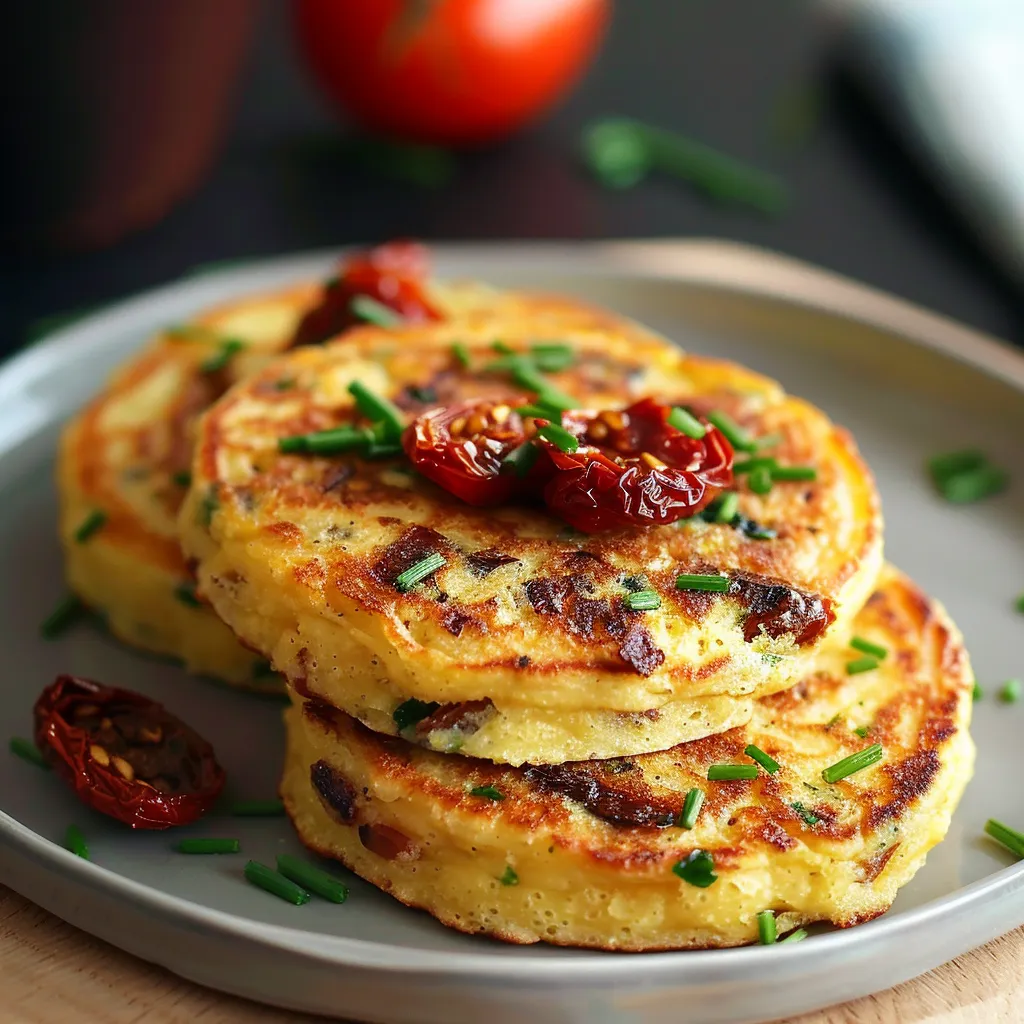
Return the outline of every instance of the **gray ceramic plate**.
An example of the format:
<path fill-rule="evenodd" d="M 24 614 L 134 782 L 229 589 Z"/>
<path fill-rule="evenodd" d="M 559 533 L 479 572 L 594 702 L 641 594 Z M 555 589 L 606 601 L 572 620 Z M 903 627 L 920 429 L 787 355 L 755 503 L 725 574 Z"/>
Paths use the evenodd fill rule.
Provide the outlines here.
<path fill-rule="evenodd" d="M 442 247 L 437 252 L 440 273 L 574 293 L 636 316 L 694 350 L 731 357 L 776 377 L 853 429 L 878 478 L 885 503 L 889 557 L 945 602 L 965 632 L 987 697 L 976 708 L 979 766 L 947 837 L 887 915 L 872 923 L 784 947 L 637 956 L 509 946 L 455 934 L 354 879 L 348 904 L 293 907 L 248 886 L 240 877 L 241 857 L 189 858 L 171 853 L 167 834 L 134 834 L 84 809 L 49 774 L 0 754 L 0 880 L 86 931 L 203 984 L 280 1005 L 390 1024 L 675 1022 L 742 1022 L 782 1017 L 894 985 L 1024 922 L 1024 869 L 981 834 L 989 815 L 1024 827 L 1024 792 L 1017 771 L 1024 707 L 998 705 L 993 696 L 996 682 L 1024 672 L 1024 620 L 1011 606 L 1024 584 L 1024 494 L 1020 439 L 1024 434 L 1024 357 L 968 330 L 861 287 L 767 254 L 727 245 L 695 242 L 563 246 L 513 245 Z M 162 700 L 215 742 L 236 797 L 265 797 L 274 793 L 282 746 L 278 703 L 226 691 L 128 651 L 85 626 L 48 645 L 38 640 L 37 625 L 63 591 L 50 466 L 60 422 L 95 391 L 107 372 L 155 330 L 217 300 L 327 272 L 330 255 L 277 260 L 178 283 L 116 306 L 56 335 L 0 367 L 0 640 L 5 656 L 0 735 L 29 734 L 32 699 L 58 671 L 70 671 L 139 689 Z M 980 506 L 954 507 L 934 498 L 921 467 L 929 453 L 977 444 L 1015 473 L 1013 490 Z M 247 855 L 266 861 L 297 845 L 285 820 L 210 819 L 187 830 L 194 835 L 239 835 Z M 73 821 L 88 835 L 94 861 L 84 862 L 61 849 L 62 834 Z"/>

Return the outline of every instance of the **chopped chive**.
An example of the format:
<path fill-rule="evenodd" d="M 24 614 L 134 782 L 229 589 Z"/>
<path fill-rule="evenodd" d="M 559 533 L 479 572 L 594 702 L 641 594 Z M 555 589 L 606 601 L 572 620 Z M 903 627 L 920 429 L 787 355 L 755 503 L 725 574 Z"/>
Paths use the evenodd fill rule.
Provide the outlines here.
<path fill-rule="evenodd" d="M 771 491 L 773 483 L 773 475 L 771 470 L 764 466 L 759 466 L 752 470 L 748 477 L 748 485 L 753 492 L 760 495 L 768 494 Z"/>
<path fill-rule="evenodd" d="M 726 524 L 731 524 L 738 514 L 739 496 L 737 492 L 731 491 L 722 495 L 714 512 L 713 521 L 717 523 Z"/>
<path fill-rule="evenodd" d="M 469 349 L 464 343 L 458 342 L 452 344 L 451 348 L 452 354 L 456 361 L 464 368 L 468 368 L 470 364 L 471 360 Z"/>
<path fill-rule="evenodd" d="M 1021 594 L 1016 600 L 1014 606 L 1016 611 L 1024 613 L 1024 594 Z"/>
<path fill-rule="evenodd" d="M 197 596 L 195 584 L 191 582 L 184 582 L 175 587 L 174 594 L 178 601 L 188 606 L 197 608 L 202 606 L 202 603 Z"/>
<path fill-rule="evenodd" d="M 405 322 L 403 317 L 394 310 L 383 303 L 367 295 L 354 295 L 349 304 L 349 308 L 352 314 L 362 321 L 384 328 L 390 328 L 398 326 Z"/>
<path fill-rule="evenodd" d="M 107 514 L 101 510 L 94 510 L 84 519 L 75 532 L 74 537 L 76 543 L 83 543 L 101 529 L 107 521 Z"/>
<path fill-rule="evenodd" d="M 770 910 L 764 910 L 757 914 L 758 931 L 760 944 L 767 945 L 776 943 L 776 921 L 774 911 Z"/>
<path fill-rule="evenodd" d="M 771 474 L 774 481 L 816 481 L 818 477 L 818 472 L 816 468 L 809 466 L 781 466 L 772 470 Z"/>
<path fill-rule="evenodd" d="M 561 411 L 572 409 L 579 404 L 576 399 L 558 390 L 545 379 L 528 358 L 520 357 L 510 367 L 512 376 L 516 383 L 538 396 L 538 403 L 542 406 L 550 406 Z"/>
<path fill-rule="evenodd" d="M 244 870 L 244 877 L 252 884 L 286 901 L 298 906 L 308 903 L 311 895 L 304 889 L 289 879 L 265 865 L 253 860 L 246 862 Z"/>
<path fill-rule="evenodd" d="M 760 765 L 770 774 L 774 774 L 780 770 L 781 766 L 772 758 L 766 753 L 754 744 L 750 744 L 745 748 L 744 753 L 755 761 Z"/>
<path fill-rule="evenodd" d="M 972 701 L 977 701 L 983 699 L 984 691 L 976 680 L 973 685 L 972 696 Z"/>
<path fill-rule="evenodd" d="M 822 771 L 822 777 L 826 783 L 833 784 L 876 763 L 883 758 L 883 749 L 880 743 L 876 743 L 837 762 Z"/>
<path fill-rule="evenodd" d="M 854 675 L 877 669 L 879 666 L 879 662 L 875 657 L 865 656 L 846 663 L 846 670 L 847 674 Z"/>
<path fill-rule="evenodd" d="M 1024 834 L 994 819 L 989 819 L 983 827 L 986 833 L 1004 846 L 1019 858 L 1024 858 Z"/>
<path fill-rule="evenodd" d="M 530 354 L 539 369 L 544 372 L 558 372 L 565 369 L 572 364 L 575 358 L 575 353 L 572 347 L 563 343 L 538 343 L 531 346 Z"/>
<path fill-rule="evenodd" d="M 880 661 L 885 659 L 888 653 L 887 648 L 877 644 L 858 636 L 854 636 L 849 643 L 850 647 L 874 658 Z"/>
<path fill-rule="evenodd" d="M 184 854 L 231 854 L 238 853 L 240 849 L 239 840 L 234 838 L 191 838 L 179 841 L 174 848 L 178 852 Z"/>
<path fill-rule="evenodd" d="M 828 731 L 838 723 L 842 717 L 842 712 L 838 712 L 827 721 L 824 726 L 825 730 Z"/>
<path fill-rule="evenodd" d="M 762 451 L 768 448 L 777 446 L 784 441 L 784 437 L 780 432 L 767 435 L 763 435 L 755 439 L 758 451 Z"/>
<path fill-rule="evenodd" d="M 283 854 L 276 858 L 277 869 L 280 874 L 308 891 L 336 904 L 344 904 L 349 894 L 349 888 L 334 876 L 325 871 L 294 856 Z"/>
<path fill-rule="evenodd" d="M 682 407 L 674 406 L 666 419 L 668 424 L 690 437 L 696 439 L 701 439 L 706 435 L 707 429 L 698 419 Z"/>
<path fill-rule="evenodd" d="M 383 441 L 399 441 L 404 429 L 404 423 L 401 411 L 389 400 L 376 394 L 359 381 L 354 381 L 348 385 L 348 391 L 353 397 L 360 412 L 374 423 L 380 423 L 382 427 Z"/>
<path fill-rule="evenodd" d="M 73 623 L 86 610 L 85 606 L 75 594 L 69 594 L 64 597 L 47 617 L 42 622 L 40 628 L 41 635 L 46 639 L 54 639 Z"/>
<path fill-rule="evenodd" d="M 648 611 L 658 609 L 661 604 L 661 598 L 659 594 L 652 590 L 643 590 L 638 592 L 628 593 L 624 599 L 624 602 L 631 611 Z"/>
<path fill-rule="evenodd" d="M 805 929 L 801 928 L 792 932 L 787 936 L 779 941 L 782 943 L 789 942 L 798 942 L 803 940 L 808 937 L 808 933 Z"/>
<path fill-rule="evenodd" d="M 716 881 L 718 876 L 714 872 L 714 860 L 711 854 L 703 850 L 698 849 L 693 851 L 685 858 L 677 862 L 672 868 L 673 873 L 690 884 L 700 888 L 707 888 Z"/>
<path fill-rule="evenodd" d="M 532 440 L 528 440 L 510 452 L 503 458 L 503 464 L 510 465 L 518 477 L 525 477 L 536 462 L 540 452 Z"/>
<path fill-rule="evenodd" d="M 770 540 L 777 538 L 777 531 L 769 527 L 763 526 L 755 522 L 744 517 L 740 517 L 740 522 L 735 524 L 744 534 L 747 538 L 755 540 Z"/>
<path fill-rule="evenodd" d="M 676 578 L 675 589 L 684 590 L 718 592 L 723 593 L 729 591 L 730 581 L 728 577 L 718 574 L 681 574 Z"/>
<path fill-rule="evenodd" d="M 236 354 L 245 347 L 245 343 L 237 339 L 227 339 L 221 342 L 218 351 L 200 364 L 200 372 L 207 374 L 213 374 L 222 371 Z"/>
<path fill-rule="evenodd" d="M 9 751 L 39 768 L 50 770 L 50 766 L 36 745 L 32 741 L 19 737 L 12 737 L 9 741 Z"/>
<path fill-rule="evenodd" d="M 235 801 L 230 808 L 231 816 L 248 817 L 266 817 L 283 815 L 285 811 L 283 802 L 279 799 L 265 799 L 257 800 Z"/>
<path fill-rule="evenodd" d="M 700 788 L 694 787 L 687 792 L 677 823 L 680 828 L 691 830 L 695 827 L 696 820 L 705 801 L 705 794 Z"/>
<path fill-rule="evenodd" d="M 1009 484 L 1009 476 L 1003 469 L 989 465 L 980 468 L 951 476 L 944 479 L 938 486 L 942 496 L 951 503 L 972 503 L 1002 492 Z"/>
<path fill-rule="evenodd" d="M 999 699 L 1005 703 L 1014 703 L 1020 698 L 1021 690 L 1021 683 L 1019 679 L 1011 679 L 1006 681 L 1000 690 L 999 695 Z"/>
<path fill-rule="evenodd" d="M 790 805 L 793 809 L 807 825 L 812 826 L 818 824 L 822 819 L 804 806 L 801 802 L 797 801 Z"/>
<path fill-rule="evenodd" d="M 189 487 L 192 479 L 192 474 L 188 471 L 180 471 L 173 474 L 171 479 L 174 484 L 181 487 Z"/>
<path fill-rule="evenodd" d="M 863 739 L 867 737 L 870 732 L 870 726 L 861 726 L 854 729 L 853 732 L 859 737 Z"/>
<path fill-rule="evenodd" d="M 211 525 L 213 517 L 218 510 L 220 505 L 216 485 L 210 485 L 206 493 L 200 502 L 197 509 L 197 518 L 200 524 L 207 527 Z"/>
<path fill-rule="evenodd" d="M 481 797 L 498 802 L 505 800 L 505 794 L 501 792 L 498 788 L 492 785 L 477 786 L 469 790 L 469 795 L 474 796 Z"/>
<path fill-rule="evenodd" d="M 273 383 L 274 390 L 281 392 L 293 389 L 296 385 L 296 381 L 295 378 L 289 377 L 284 377 L 277 380 Z"/>
<path fill-rule="evenodd" d="M 89 852 L 87 844 L 83 835 L 79 828 L 73 824 L 67 827 L 65 835 L 65 848 L 77 856 L 85 860 L 89 860 Z"/>
<path fill-rule="evenodd" d="M 579 440 L 572 434 L 560 426 L 550 423 L 537 430 L 537 436 L 553 444 L 562 451 L 570 454 L 576 452 L 579 447 Z"/>
<path fill-rule="evenodd" d="M 513 348 L 502 340 L 496 340 L 491 343 L 492 350 L 503 355 L 512 355 L 516 354 Z"/>
<path fill-rule="evenodd" d="M 757 450 L 757 444 L 748 431 L 735 422 L 726 412 L 715 410 L 708 413 L 706 418 L 711 423 L 726 437 L 734 449 L 745 452 L 753 452 Z"/>
<path fill-rule="evenodd" d="M 184 323 L 167 326 L 163 332 L 165 336 L 176 341 L 192 340 L 196 341 L 203 340 L 209 340 L 213 333 L 211 329 L 205 325 Z"/>
<path fill-rule="evenodd" d="M 428 717 L 440 707 L 439 703 L 422 701 L 411 697 L 397 706 L 392 715 L 393 719 L 400 732 Z"/>
<path fill-rule="evenodd" d="M 752 780 L 758 778 L 758 769 L 755 765 L 739 764 L 717 764 L 708 766 L 707 777 L 708 781 L 725 781 Z"/>
<path fill-rule="evenodd" d="M 503 886 L 515 886 L 519 884 L 519 878 L 517 874 L 510 865 L 506 865 L 505 870 L 498 880 Z"/>
<path fill-rule="evenodd" d="M 773 457 L 757 456 L 735 461 L 733 468 L 734 474 L 740 474 L 749 473 L 755 470 L 763 468 L 773 471 L 779 468 L 777 460 Z"/>
<path fill-rule="evenodd" d="M 399 591 L 406 592 L 424 580 L 446 564 L 446 559 L 440 553 L 434 552 L 419 561 L 398 575 L 394 584 Z"/>
<path fill-rule="evenodd" d="M 986 455 L 978 449 L 951 452 L 937 455 L 929 459 L 927 463 L 928 470 L 937 486 L 941 486 L 946 479 L 958 475 L 975 471 L 984 467 L 988 462 Z"/>

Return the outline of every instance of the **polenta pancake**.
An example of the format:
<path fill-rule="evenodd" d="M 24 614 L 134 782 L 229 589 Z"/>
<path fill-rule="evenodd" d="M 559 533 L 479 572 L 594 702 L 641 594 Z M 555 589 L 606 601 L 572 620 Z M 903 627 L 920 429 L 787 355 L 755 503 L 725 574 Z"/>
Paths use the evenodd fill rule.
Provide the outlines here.
<path fill-rule="evenodd" d="M 69 584 L 75 593 L 105 617 L 114 635 L 137 647 L 181 659 L 190 670 L 253 689 L 280 689 L 280 681 L 263 657 L 240 645 L 228 627 L 196 596 L 192 575 L 177 543 L 176 516 L 189 484 L 195 419 L 235 382 L 262 367 L 271 356 L 293 346 L 317 343 L 351 326 L 357 319 L 350 308 L 355 295 L 370 302 L 363 316 L 400 315 L 414 322 L 444 318 L 471 324 L 531 322 L 539 331 L 556 330 L 562 323 L 622 327 L 622 319 L 566 299 L 498 291 L 476 282 L 428 283 L 423 249 L 403 242 L 344 259 L 340 275 L 323 284 L 303 284 L 274 293 L 251 296 L 203 312 L 186 324 L 170 327 L 114 374 L 103 392 L 69 423 L 62 437 L 59 456 L 60 530 Z"/>
<path fill-rule="evenodd" d="M 750 712 L 750 699 L 795 683 L 829 631 L 843 632 L 874 586 L 881 563 L 881 520 L 875 486 L 849 435 L 773 381 L 726 362 L 686 354 L 632 331 L 564 326 L 556 335 L 539 335 L 533 325 L 440 324 L 388 329 L 359 327 L 338 344 L 292 352 L 225 396 L 201 422 L 191 489 L 179 521 L 183 548 L 196 561 L 200 591 L 243 641 L 272 661 L 297 689 L 355 716 L 377 732 L 398 733 L 427 747 L 515 764 L 626 755 L 667 747 L 739 724 Z M 372 422 L 382 409 L 413 450 L 421 422 L 449 417 L 448 432 L 471 431 L 485 419 L 500 434 L 519 422 L 546 423 L 541 404 L 557 399 L 578 409 L 535 433 L 583 450 L 571 429 L 619 445 L 652 409 L 668 409 L 704 441 L 693 441 L 694 461 L 723 459 L 718 424 L 748 451 L 735 488 L 706 505 L 714 475 L 694 470 L 665 502 L 667 475 L 629 469 L 630 502 L 611 496 L 597 532 L 582 532 L 523 494 L 541 463 L 471 478 L 460 495 L 438 485 Z M 616 525 L 623 517 L 655 506 L 667 515 L 687 500 L 698 515 L 651 527 Z M 638 459 L 659 466 L 688 438 L 661 423 L 663 437 Z M 493 437 L 456 445 L 448 468 L 489 453 Z M 490 412 L 453 413 L 463 403 L 483 400 Z"/>
<path fill-rule="evenodd" d="M 882 914 L 945 833 L 972 769 L 974 749 L 967 731 L 972 705 L 972 675 L 960 636 L 944 612 L 904 577 L 888 569 L 856 621 L 857 634 L 888 651 L 876 670 L 851 675 L 845 664 L 857 654 L 833 645 L 800 685 L 761 700 L 747 726 L 658 753 L 626 759 L 515 768 L 438 754 L 371 731 L 342 713 L 313 702 L 288 710 L 288 749 L 281 795 L 299 835 L 308 848 L 337 860 L 404 903 L 427 910 L 449 927 L 520 943 L 544 942 L 616 950 L 707 948 L 753 943 L 758 939 L 758 913 L 771 910 L 779 937 L 813 921 L 852 926 Z M 740 764 L 752 778 L 709 782 L 709 768 Z"/>

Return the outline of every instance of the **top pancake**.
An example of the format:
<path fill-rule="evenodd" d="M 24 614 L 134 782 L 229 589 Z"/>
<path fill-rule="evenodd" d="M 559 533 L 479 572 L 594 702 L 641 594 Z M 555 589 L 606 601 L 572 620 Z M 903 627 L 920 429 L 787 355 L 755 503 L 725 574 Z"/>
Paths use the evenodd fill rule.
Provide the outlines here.
<path fill-rule="evenodd" d="M 274 292 L 248 296 L 202 312 L 183 325 L 167 328 L 114 373 L 101 393 L 70 421 L 61 438 L 57 471 L 61 507 L 60 528 L 70 588 L 105 617 L 113 633 L 132 645 L 180 659 L 193 671 L 253 689 L 280 689 L 280 681 L 262 656 L 244 648 L 214 613 L 194 597 L 191 574 L 177 542 L 176 515 L 187 490 L 196 418 L 234 383 L 263 366 L 268 358 L 287 349 L 304 314 L 321 300 L 323 286 L 310 282 Z M 431 302 L 444 316 L 462 324 L 535 322 L 541 330 L 556 330 L 562 323 L 628 328 L 619 317 L 568 299 L 499 291 L 474 281 L 433 283 L 427 291 Z M 76 541 L 77 530 L 97 511 L 107 517 L 102 527 L 84 542 Z M 227 338 L 244 346 L 214 370 Z"/>
<path fill-rule="evenodd" d="M 562 329 L 555 338 L 575 349 L 574 363 L 549 379 L 586 408 L 618 408 L 647 393 L 674 404 L 726 411 L 757 436 L 778 435 L 769 452 L 783 464 L 813 465 L 817 481 L 781 483 L 759 496 L 740 483 L 741 511 L 778 532 L 774 540 L 752 540 L 735 527 L 690 520 L 671 526 L 581 536 L 542 510 L 526 506 L 474 509 L 412 473 L 405 461 L 280 454 L 278 438 L 351 422 L 354 412 L 347 386 L 354 379 L 399 404 L 409 418 L 426 406 L 416 398 L 426 388 L 439 405 L 474 396 L 522 395 L 503 375 L 478 370 L 493 358 L 494 329 L 439 324 L 393 330 L 359 328 L 341 344 L 291 353 L 228 394 L 201 422 L 192 486 L 179 523 L 184 549 L 198 561 L 199 586 L 226 622 L 286 674 L 348 711 L 374 689 L 386 688 L 395 704 L 409 698 L 444 704 L 483 700 L 510 707 L 651 712 L 672 701 L 716 694 L 759 695 L 783 688 L 805 670 L 816 645 L 795 643 L 809 610 L 828 608 L 841 629 L 869 595 L 881 563 L 881 521 L 874 485 L 850 437 L 811 405 L 785 394 L 777 383 L 729 363 L 693 356 L 619 331 Z M 733 580 L 727 595 L 675 591 L 677 573 L 723 571 Z M 435 550 L 447 559 L 442 570 L 406 594 L 395 588 L 396 575 Z M 626 612 L 623 580 L 640 574 L 663 600 L 656 612 Z M 502 344 L 524 353 L 539 335 L 526 325 L 501 331 Z M 470 352 L 468 370 L 452 352 L 457 340 Z M 366 652 L 363 660 L 349 657 L 352 640 Z"/>

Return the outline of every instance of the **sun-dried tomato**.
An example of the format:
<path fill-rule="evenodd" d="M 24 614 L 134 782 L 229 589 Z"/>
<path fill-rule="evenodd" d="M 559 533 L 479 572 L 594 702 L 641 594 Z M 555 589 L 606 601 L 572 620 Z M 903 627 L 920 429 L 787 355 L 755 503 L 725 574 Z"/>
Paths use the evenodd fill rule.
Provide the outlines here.
<path fill-rule="evenodd" d="M 108 687 L 93 681 L 63 674 L 40 695 L 34 707 L 36 743 L 42 753 L 86 805 L 138 829 L 159 829 L 192 822 L 209 810 L 224 786 L 225 775 L 215 758 L 212 746 L 160 704 L 134 691 Z"/>

